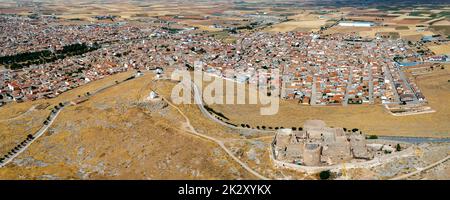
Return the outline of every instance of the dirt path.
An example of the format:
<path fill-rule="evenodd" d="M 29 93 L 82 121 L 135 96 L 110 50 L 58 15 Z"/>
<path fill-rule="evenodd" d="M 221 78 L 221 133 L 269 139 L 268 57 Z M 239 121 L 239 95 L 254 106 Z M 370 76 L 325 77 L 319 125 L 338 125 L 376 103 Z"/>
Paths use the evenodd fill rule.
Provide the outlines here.
<path fill-rule="evenodd" d="M 161 98 L 165 101 L 172 107 L 176 109 L 185 119 L 186 120 L 185 125 L 185 131 L 195 135 L 213 142 L 217 144 L 234 160 L 242 167 L 250 173 L 259 178 L 259 179 L 268 180 L 269 178 L 263 176 L 249 167 L 248 165 L 244 163 L 238 158 L 227 148 L 226 147 L 223 142 L 217 139 L 197 132 L 193 126 L 192 126 L 188 117 L 176 106 L 171 102 L 164 98 Z"/>
<path fill-rule="evenodd" d="M 29 114 L 30 112 L 34 111 L 34 110 L 36 106 L 33 106 L 31 107 L 25 112 L 21 114 L 20 114 L 17 116 L 11 118 L 5 119 L 0 120 L 0 122 L 2 122 L 14 120 L 18 119 L 24 116 L 25 115 Z"/>
<path fill-rule="evenodd" d="M 450 157 L 450 156 L 448 156 L 444 158 L 426 167 L 410 173 L 398 176 L 391 179 L 389 180 L 400 180 L 405 179 L 412 176 L 416 175 L 433 168 L 441 164 L 446 162 Z"/>

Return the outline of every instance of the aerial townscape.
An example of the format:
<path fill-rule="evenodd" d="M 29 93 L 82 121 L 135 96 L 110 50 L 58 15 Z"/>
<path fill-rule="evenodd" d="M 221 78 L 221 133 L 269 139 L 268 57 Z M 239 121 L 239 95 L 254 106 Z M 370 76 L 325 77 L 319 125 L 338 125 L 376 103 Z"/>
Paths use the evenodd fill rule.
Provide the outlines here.
<path fill-rule="evenodd" d="M 370 1 L 344 0 L 340 1 L 290 0 L 272 2 L 268 0 L 220 1 L 167 1 L 69 0 L 62 3 L 52 0 L 0 0 L 0 179 L 196 179 L 347 180 L 360 179 L 397 180 L 450 179 L 450 3 L 438 1 Z M 267 106 L 266 98 L 277 104 L 275 112 L 266 116 L 261 110 Z M 191 103 L 180 103 L 175 97 L 181 87 L 185 88 L 181 94 Z M 202 75 L 200 81 L 185 81 L 180 76 Z M 211 90 L 216 99 L 223 100 L 209 103 L 208 94 Z M 252 86 L 265 91 L 258 93 L 252 90 Z M 252 94 L 260 98 L 252 102 Z M 244 101 L 238 102 L 243 93 Z"/>

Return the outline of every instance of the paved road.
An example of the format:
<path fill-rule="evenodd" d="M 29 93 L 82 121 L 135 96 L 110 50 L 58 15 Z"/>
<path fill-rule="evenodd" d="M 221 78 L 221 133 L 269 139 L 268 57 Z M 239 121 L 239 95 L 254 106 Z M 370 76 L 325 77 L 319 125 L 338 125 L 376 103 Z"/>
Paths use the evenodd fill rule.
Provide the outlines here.
<path fill-rule="evenodd" d="M 48 124 L 40 128 L 33 136 L 35 137 L 25 145 L 24 147 L 20 148 L 17 152 L 6 159 L 1 163 L 0 164 L 0 168 L 3 167 L 9 163 L 15 158 L 25 151 L 31 144 L 44 134 L 53 123 L 55 121 L 59 114 L 64 108 L 65 107 L 61 107 L 55 114 L 50 114 L 50 120 Z"/>
<path fill-rule="evenodd" d="M 349 75 L 349 79 L 347 84 L 346 93 L 345 91 L 344 101 L 342 103 L 343 106 L 347 106 L 348 104 L 349 96 L 349 92 L 352 86 L 353 72 L 353 67 L 350 67 Z"/>
<path fill-rule="evenodd" d="M 223 120 L 218 119 L 211 114 L 204 106 L 204 104 L 202 96 L 202 92 L 197 85 L 193 82 L 192 81 L 192 86 L 194 93 L 194 102 L 198 107 L 203 114 L 204 116 L 221 125 L 229 128 L 243 130 L 255 130 L 253 129 L 245 128 L 233 126 L 222 121 Z M 273 132 L 275 131 L 265 130 L 257 130 L 255 131 L 262 132 Z"/>
<path fill-rule="evenodd" d="M 410 173 L 395 177 L 389 180 L 400 180 L 405 179 L 412 176 L 416 175 L 433 168 L 449 160 L 450 156 L 448 156 L 444 158 L 426 167 Z"/>
<path fill-rule="evenodd" d="M 392 91 L 394 95 L 394 102 L 392 103 L 400 103 L 400 99 L 396 88 L 395 85 L 394 81 L 393 80 L 392 73 L 391 75 L 389 67 L 384 67 L 385 71 L 385 76 L 390 82 L 390 86 L 391 84 Z"/>
<path fill-rule="evenodd" d="M 397 70 L 399 74 L 401 79 L 402 79 L 404 84 L 402 84 L 408 88 L 404 88 L 407 89 L 414 93 L 413 87 L 412 89 L 412 87 L 406 77 L 406 76 L 399 65 L 396 63 L 395 62 L 395 67 Z M 414 94 L 413 97 L 413 99 L 412 103 L 414 104 L 418 104 L 419 102 L 417 96 Z"/>
<path fill-rule="evenodd" d="M 8 158 L 4 160 L 2 161 L 4 162 L 0 163 L 0 168 L 3 167 L 9 163 L 15 158 L 25 151 L 32 143 L 44 134 L 53 123 L 56 119 L 61 111 L 68 105 L 68 102 L 65 102 L 63 107 L 62 107 L 54 114 L 50 113 L 50 120 L 48 124 L 40 128 L 33 136 L 35 137 L 23 147 L 16 152 L 16 153 L 12 155 Z M 106 86 L 98 90 L 93 92 L 90 96 L 92 96 L 100 92 L 117 84 L 111 84 L 113 85 Z M 128 79 L 124 80 L 119 82 L 120 83 L 122 83 L 127 81 Z"/>
<path fill-rule="evenodd" d="M 372 65 L 370 64 L 367 65 L 369 72 L 368 74 L 369 78 L 369 102 L 370 104 L 374 104 L 373 94 L 374 92 L 373 78 Z"/>
<path fill-rule="evenodd" d="M 429 143 L 450 143 L 450 138 L 448 137 L 444 138 L 440 138 L 422 137 L 412 137 L 394 136 L 378 136 L 379 139 L 386 140 L 396 141 L 410 143 L 414 144 Z"/>
<path fill-rule="evenodd" d="M 316 105 L 316 103 L 317 97 L 316 99 L 317 94 L 316 81 L 317 79 L 315 75 L 313 75 L 313 82 L 312 86 L 311 93 L 310 105 Z"/>

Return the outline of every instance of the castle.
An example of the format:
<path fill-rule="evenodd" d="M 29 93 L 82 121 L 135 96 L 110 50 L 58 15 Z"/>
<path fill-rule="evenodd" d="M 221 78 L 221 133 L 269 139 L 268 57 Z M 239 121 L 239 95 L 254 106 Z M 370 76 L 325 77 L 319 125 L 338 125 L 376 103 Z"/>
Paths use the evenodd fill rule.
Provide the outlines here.
<path fill-rule="evenodd" d="M 374 154 L 367 148 L 365 136 L 360 133 L 350 132 L 351 133 L 346 133 L 343 128 L 335 128 L 327 127 L 323 121 L 319 120 L 309 120 L 304 123 L 304 129 L 299 131 L 294 131 L 290 129 L 282 129 L 278 130 L 273 142 L 273 144 L 275 159 L 306 166 L 313 166 L 332 165 L 347 162 L 353 159 L 361 159 L 368 160 L 373 159 Z"/>

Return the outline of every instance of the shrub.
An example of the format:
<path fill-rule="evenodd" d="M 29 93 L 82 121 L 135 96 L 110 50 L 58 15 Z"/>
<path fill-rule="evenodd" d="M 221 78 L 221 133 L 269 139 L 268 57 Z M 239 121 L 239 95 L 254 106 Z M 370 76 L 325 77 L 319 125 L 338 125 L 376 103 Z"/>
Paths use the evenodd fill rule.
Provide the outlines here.
<path fill-rule="evenodd" d="M 402 149 L 399 143 L 398 145 L 397 143 L 396 147 L 396 151 L 401 151 Z"/>
<path fill-rule="evenodd" d="M 328 170 L 324 171 L 323 171 L 319 173 L 319 176 L 321 180 L 326 180 L 330 178 L 331 174 L 332 173 Z"/>

